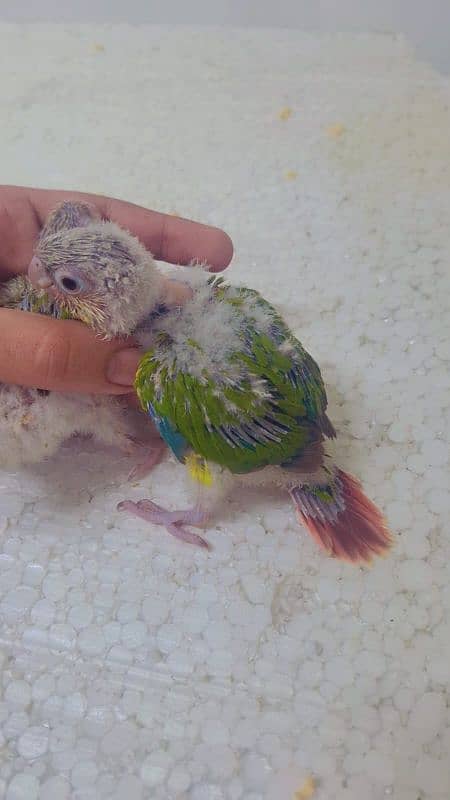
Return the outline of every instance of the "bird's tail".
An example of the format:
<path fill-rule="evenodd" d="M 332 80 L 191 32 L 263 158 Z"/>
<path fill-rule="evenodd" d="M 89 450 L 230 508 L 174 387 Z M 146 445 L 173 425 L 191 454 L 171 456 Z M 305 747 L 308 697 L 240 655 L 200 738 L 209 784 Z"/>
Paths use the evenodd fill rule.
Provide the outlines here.
<path fill-rule="evenodd" d="M 342 470 L 335 468 L 330 474 L 329 481 L 324 484 L 296 486 L 290 490 L 299 522 L 304 525 L 320 546 L 333 556 L 351 562 L 370 562 L 374 556 L 382 556 L 388 551 L 392 544 L 391 536 L 381 512 L 365 495 L 358 481 Z"/>

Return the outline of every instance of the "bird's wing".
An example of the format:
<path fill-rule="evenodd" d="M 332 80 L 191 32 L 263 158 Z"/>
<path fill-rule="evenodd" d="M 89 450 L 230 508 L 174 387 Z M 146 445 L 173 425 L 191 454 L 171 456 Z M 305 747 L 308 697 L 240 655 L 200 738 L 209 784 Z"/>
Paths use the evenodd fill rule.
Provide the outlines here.
<path fill-rule="evenodd" d="M 212 374 L 205 368 L 200 376 L 177 371 L 175 355 L 170 363 L 170 337 L 164 335 L 142 359 L 136 378 L 136 389 L 143 407 L 153 416 L 163 437 L 180 460 L 184 460 L 187 453 L 194 452 L 206 460 L 222 465 L 234 473 L 245 473 L 272 464 L 283 464 L 297 458 L 301 452 L 315 440 L 320 440 L 320 419 L 325 414 L 326 396 L 319 369 L 313 360 L 292 335 L 268 303 L 273 317 L 273 330 L 262 334 L 251 324 L 245 329 L 241 349 L 233 354 L 220 372 Z"/>
<path fill-rule="evenodd" d="M 153 405 L 150 400 L 143 405 L 158 431 L 161 437 L 165 442 L 179 461 L 183 462 L 187 453 L 190 448 L 189 443 L 183 435 L 178 430 L 171 421 L 169 417 L 160 414 Z"/>
<path fill-rule="evenodd" d="M 240 288 L 239 293 L 245 297 L 253 298 L 254 303 L 273 321 L 270 337 L 280 350 L 289 356 L 290 363 L 287 374 L 289 380 L 297 390 L 304 404 L 307 418 L 316 425 L 326 437 L 332 438 L 336 435 L 333 426 L 326 416 L 327 402 L 326 392 L 319 366 L 302 345 L 293 335 L 286 323 L 272 305 L 261 296 L 257 291 L 245 288 Z"/>
<path fill-rule="evenodd" d="M 28 312 L 36 313 L 61 319 L 68 319 L 72 318 L 69 313 L 59 308 L 53 299 L 42 290 L 37 290 L 33 288 L 27 278 L 23 276 L 19 276 L 12 279 L 0 287 L 0 307 L 12 308 Z"/>
<path fill-rule="evenodd" d="M 22 276 L 18 276 L 11 279 L 0 286 L 0 307 L 13 308 L 18 308 L 22 302 L 26 288 L 26 280 Z"/>

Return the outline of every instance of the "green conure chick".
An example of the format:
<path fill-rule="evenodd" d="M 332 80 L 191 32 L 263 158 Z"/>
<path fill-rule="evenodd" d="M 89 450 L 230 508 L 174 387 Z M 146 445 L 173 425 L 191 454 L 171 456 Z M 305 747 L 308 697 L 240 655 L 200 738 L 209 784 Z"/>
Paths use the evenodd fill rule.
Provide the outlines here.
<path fill-rule="evenodd" d="M 254 290 L 229 286 L 220 278 L 210 278 L 195 269 L 191 274 L 192 299 L 180 308 L 155 319 L 148 333 L 142 332 L 139 337 L 146 350 L 138 371 L 135 385 L 141 403 L 180 462 L 186 465 L 194 481 L 202 487 L 202 500 L 191 510 L 168 512 L 148 500 L 135 503 L 126 500 L 120 507 L 154 523 L 165 525 L 169 532 L 183 539 L 205 545 L 205 541 L 187 529 L 186 525 L 203 527 L 208 519 L 211 505 L 227 492 L 236 479 L 247 485 L 278 486 L 290 493 L 298 519 L 329 554 L 352 562 L 367 561 L 388 551 L 391 539 L 381 513 L 365 495 L 355 479 L 334 465 L 326 455 L 325 441 L 335 437 L 335 431 L 326 413 L 327 397 L 318 365 L 294 336 L 275 309 Z"/>
<path fill-rule="evenodd" d="M 392 541 L 381 513 L 364 494 L 358 481 L 334 465 L 326 453 L 326 440 L 336 437 L 333 426 L 326 414 L 327 398 L 319 368 L 289 329 L 275 309 L 255 291 L 231 286 L 199 269 L 189 270 L 190 299 L 181 307 L 165 309 L 161 288 L 162 277 L 148 253 L 145 270 L 139 265 L 139 244 L 128 234 L 101 224 L 77 229 L 59 239 L 57 233 L 40 243 L 29 273 L 35 285 L 43 287 L 62 308 L 76 308 L 78 316 L 91 324 L 98 320 L 106 334 L 134 332 L 144 351 L 134 384 L 143 409 L 148 414 L 180 463 L 184 464 L 201 493 L 201 501 L 189 510 L 168 511 L 150 500 L 124 501 L 118 507 L 161 526 L 178 538 L 207 547 L 206 541 L 186 526 L 204 527 L 218 498 L 224 496 L 236 480 L 248 485 L 278 486 L 290 494 L 299 521 L 329 554 L 353 562 L 370 561 L 374 555 L 384 555 Z"/>

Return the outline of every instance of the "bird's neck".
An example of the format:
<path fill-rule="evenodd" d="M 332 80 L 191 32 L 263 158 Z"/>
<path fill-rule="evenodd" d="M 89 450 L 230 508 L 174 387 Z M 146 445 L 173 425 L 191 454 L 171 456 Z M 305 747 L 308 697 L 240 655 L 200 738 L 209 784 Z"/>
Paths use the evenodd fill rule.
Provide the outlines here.
<path fill-rule="evenodd" d="M 182 308 L 185 303 L 193 297 L 193 291 L 189 285 L 181 281 L 171 280 L 161 276 L 161 282 L 156 293 L 153 291 L 152 303 L 147 306 L 141 317 L 138 327 L 148 327 L 156 320 L 177 308 Z"/>

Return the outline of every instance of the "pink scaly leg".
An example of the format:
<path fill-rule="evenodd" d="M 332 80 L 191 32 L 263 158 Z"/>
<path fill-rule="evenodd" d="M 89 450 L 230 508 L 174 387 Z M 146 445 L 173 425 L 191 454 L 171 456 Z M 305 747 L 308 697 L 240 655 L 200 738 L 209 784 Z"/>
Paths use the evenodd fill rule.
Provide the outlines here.
<path fill-rule="evenodd" d="M 184 527 L 185 524 L 197 527 L 203 527 L 209 517 L 207 513 L 197 508 L 185 510 L 168 511 L 149 500 L 142 500 L 136 503 L 129 500 L 125 500 L 118 504 L 117 508 L 121 511 L 127 511 L 142 519 L 154 524 L 164 526 L 169 533 L 180 540 L 199 546 L 203 548 L 210 549 L 210 545 L 200 536 L 191 532 Z"/>

